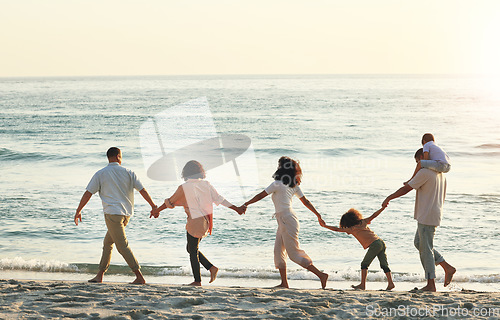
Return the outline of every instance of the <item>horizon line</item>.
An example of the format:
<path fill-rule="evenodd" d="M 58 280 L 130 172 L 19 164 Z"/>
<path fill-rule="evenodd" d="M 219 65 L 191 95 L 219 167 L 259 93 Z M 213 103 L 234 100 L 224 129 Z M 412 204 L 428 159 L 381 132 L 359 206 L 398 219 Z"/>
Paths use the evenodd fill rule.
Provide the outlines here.
<path fill-rule="evenodd" d="M 255 74 L 247 74 L 241 73 L 243 74 L 154 74 L 146 75 L 148 74 L 138 75 L 42 75 L 20 76 L 0 76 L 0 79 L 27 79 L 56 78 L 144 78 L 167 77 L 255 77 L 264 76 L 268 77 L 273 76 L 277 77 L 298 76 L 435 76 L 470 77 L 500 77 L 500 74 L 468 73 L 285 73 L 267 74 L 263 73 Z"/>

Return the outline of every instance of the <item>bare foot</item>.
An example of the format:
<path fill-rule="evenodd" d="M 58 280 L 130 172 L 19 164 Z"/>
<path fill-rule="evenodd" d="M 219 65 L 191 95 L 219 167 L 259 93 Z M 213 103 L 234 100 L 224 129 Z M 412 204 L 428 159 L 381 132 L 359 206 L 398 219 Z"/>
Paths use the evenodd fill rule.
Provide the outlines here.
<path fill-rule="evenodd" d="M 288 284 L 284 284 L 282 283 L 278 285 L 273 288 L 289 288 Z"/>
<path fill-rule="evenodd" d="M 99 273 L 95 276 L 95 277 L 89 280 L 88 281 L 88 282 L 93 283 L 102 283 L 103 279 L 103 274 Z"/>
<path fill-rule="evenodd" d="M 365 285 L 360 284 L 356 286 L 352 285 L 351 287 L 356 290 L 365 290 Z"/>
<path fill-rule="evenodd" d="M 213 266 L 209 269 L 211 275 L 211 279 L 210 279 L 209 283 L 211 283 L 216 279 L 217 275 L 219 269 L 217 267 Z"/>
<path fill-rule="evenodd" d="M 445 269 L 445 278 L 444 285 L 445 287 L 449 285 L 451 283 L 454 273 L 455 275 L 456 269 L 454 267 L 450 266 L 449 267 Z"/>
<path fill-rule="evenodd" d="M 195 282 L 197 281 L 193 282 L 187 285 L 190 286 L 202 286 L 201 282 Z"/>
<path fill-rule="evenodd" d="M 326 287 L 327 282 L 329 275 L 326 273 L 322 273 L 320 277 L 321 285 L 322 285 L 322 289 L 325 289 Z"/>
<path fill-rule="evenodd" d="M 393 289 L 394 287 L 395 289 L 395 287 L 394 283 L 390 283 L 390 285 L 389 283 L 386 289 L 386 291 L 389 291 Z"/>
<path fill-rule="evenodd" d="M 99 277 L 97 276 L 93 278 L 87 281 L 90 283 L 102 283 L 102 277 Z"/>
<path fill-rule="evenodd" d="M 137 278 L 132 282 L 129 284 L 146 284 L 146 282 L 144 278 Z"/>
<path fill-rule="evenodd" d="M 435 286 L 429 285 L 429 284 L 424 287 L 419 290 L 431 292 L 435 292 L 437 291 Z"/>
<path fill-rule="evenodd" d="M 135 276 L 136 274 L 136 279 L 132 282 L 129 284 L 146 284 L 146 282 L 140 270 L 140 269 L 136 270 L 134 272 Z"/>

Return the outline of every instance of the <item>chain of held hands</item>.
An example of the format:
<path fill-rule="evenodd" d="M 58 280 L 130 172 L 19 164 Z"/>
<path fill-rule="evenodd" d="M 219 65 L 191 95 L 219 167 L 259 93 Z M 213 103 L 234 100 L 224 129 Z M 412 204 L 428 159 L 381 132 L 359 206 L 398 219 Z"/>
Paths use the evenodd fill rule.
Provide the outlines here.
<path fill-rule="evenodd" d="M 171 199 L 166 199 L 164 204 L 159 207 L 154 204 L 152 207 L 149 218 L 158 218 L 162 210 L 168 208 L 172 209 L 176 206 L 169 200 Z M 238 207 L 233 205 L 230 208 L 236 211 L 240 215 L 245 214 L 248 207 L 248 203 L 247 202 L 242 205 Z M 325 227 L 326 223 L 318 212 L 317 216 L 320 226 Z M 81 213 L 77 212 L 75 216 L 75 224 L 78 225 L 78 221 L 82 222 Z M 381 210 L 385 209 L 388 205 L 388 200 L 386 199 L 382 205 Z"/>
<path fill-rule="evenodd" d="M 153 218 L 151 217 L 158 218 L 159 216 L 161 211 L 166 208 L 173 208 L 176 206 L 169 200 L 171 199 L 165 199 L 165 204 L 159 207 L 155 205 L 150 212 L 150 214 L 149 218 Z M 238 207 L 233 205 L 231 208 L 236 211 L 239 215 L 241 215 L 245 214 L 248 207 L 248 203 L 247 202 L 242 205 Z M 326 227 L 326 222 L 323 220 L 320 214 L 317 215 L 319 223 L 322 227 Z"/>
<path fill-rule="evenodd" d="M 158 218 L 162 210 L 167 208 L 171 209 L 175 207 L 175 205 L 169 200 L 171 199 L 166 199 L 164 204 L 163 205 L 159 207 L 156 205 L 153 206 L 151 212 L 150 210 L 150 214 L 149 218 Z M 234 210 L 240 215 L 241 215 L 245 214 L 248 206 L 246 203 L 238 207 L 233 205 L 230 208 Z"/>

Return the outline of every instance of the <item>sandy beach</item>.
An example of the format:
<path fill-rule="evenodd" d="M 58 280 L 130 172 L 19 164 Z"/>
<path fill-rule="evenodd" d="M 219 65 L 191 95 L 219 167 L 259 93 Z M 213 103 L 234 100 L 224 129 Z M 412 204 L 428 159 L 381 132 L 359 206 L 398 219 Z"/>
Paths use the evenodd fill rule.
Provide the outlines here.
<path fill-rule="evenodd" d="M 257 319 L 313 319 L 404 318 L 419 318 L 426 317 L 447 318 L 496 319 L 500 317 L 500 293 L 471 291 L 430 293 L 414 292 L 357 291 L 328 289 L 324 290 L 226 287 L 194 287 L 174 285 L 150 284 L 141 286 L 118 283 L 91 284 L 82 282 L 56 281 L 0 280 L 0 319 L 63 319 L 67 318 L 90 319 Z"/>

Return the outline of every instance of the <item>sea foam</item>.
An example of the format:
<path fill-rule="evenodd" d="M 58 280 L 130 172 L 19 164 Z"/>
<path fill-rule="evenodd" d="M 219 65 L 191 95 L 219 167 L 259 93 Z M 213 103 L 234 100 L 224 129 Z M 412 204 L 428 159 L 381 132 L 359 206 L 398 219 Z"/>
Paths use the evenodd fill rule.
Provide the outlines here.
<path fill-rule="evenodd" d="M 59 261 L 55 260 L 51 260 L 49 261 L 36 259 L 26 260 L 21 257 L 16 257 L 12 258 L 6 258 L 0 259 L 0 270 L 17 270 L 49 272 L 77 272 L 78 268 L 74 265 Z"/>
<path fill-rule="evenodd" d="M 44 272 L 51 273 L 58 272 L 92 274 L 98 271 L 98 264 L 69 263 L 53 260 L 45 260 L 35 259 L 27 260 L 21 257 L 14 258 L 6 258 L 0 259 L 0 270 L 13 270 L 31 272 Z M 279 279 L 280 276 L 277 270 L 268 268 L 230 268 L 230 269 L 219 269 L 218 277 L 223 278 L 258 279 Z M 154 266 L 142 265 L 141 270 L 144 275 L 157 277 L 166 276 L 191 276 L 192 272 L 190 266 Z M 463 274 L 457 273 L 454 277 L 454 282 L 465 283 L 496 283 L 500 282 L 500 274 Z M 340 270 L 323 270 L 329 274 L 329 281 L 358 281 L 360 277 L 360 271 L 355 268 L 350 267 Z M 393 277 L 395 282 L 421 282 L 425 280 L 422 274 L 418 273 L 413 273 L 393 272 Z M 316 276 L 304 269 L 290 268 L 287 273 L 289 280 L 317 280 Z M 368 274 L 367 280 L 371 282 L 386 282 L 386 277 L 382 270 L 370 270 Z M 129 267 L 125 265 L 111 265 L 106 274 L 126 275 L 131 272 Z M 444 275 L 439 273 L 435 281 L 444 282 Z M 207 276 L 209 275 L 208 271 L 202 268 L 202 275 Z"/>

